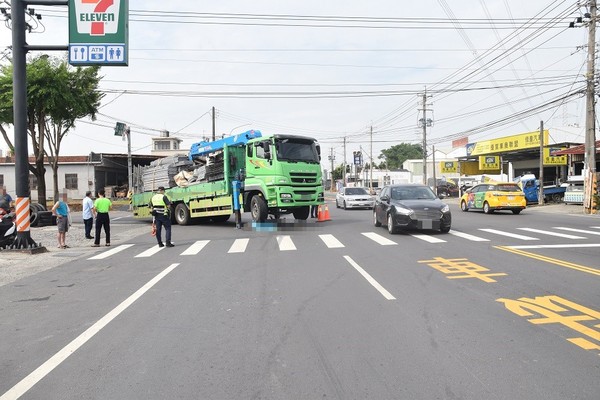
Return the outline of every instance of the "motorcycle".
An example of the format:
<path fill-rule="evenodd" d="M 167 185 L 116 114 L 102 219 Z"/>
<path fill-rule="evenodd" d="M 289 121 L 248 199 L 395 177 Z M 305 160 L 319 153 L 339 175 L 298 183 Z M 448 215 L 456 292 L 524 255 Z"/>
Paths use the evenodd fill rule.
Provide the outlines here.
<path fill-rule="evenodd" d="M 14 217 L 13 213 L 2 213 L 3 209 L 0 209 L 0 249 L 5 249 L 11 246 L 15 242 L 17 235 L 17 230 L 16 225 L 14 222 Z"/>

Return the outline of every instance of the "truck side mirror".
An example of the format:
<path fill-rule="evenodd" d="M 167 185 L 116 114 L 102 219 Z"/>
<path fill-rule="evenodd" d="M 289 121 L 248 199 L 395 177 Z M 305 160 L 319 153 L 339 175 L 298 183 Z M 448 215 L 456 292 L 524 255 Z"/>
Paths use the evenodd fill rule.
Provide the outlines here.
<path fill-rule="evenodd" d="M 321 152 L 320 145 L 317 144 L 316 147 L 317 152 L 319 160 L 320 162 L 321 160 Z"/>
<path fill-rule="evenodd" d="M 270 141 L 265 141 L 261 144 L 263 144 L 264 154 L 265 159 L 270 160 L 271 160 L 271 149 L 270 145 L 271 145 Z"/>

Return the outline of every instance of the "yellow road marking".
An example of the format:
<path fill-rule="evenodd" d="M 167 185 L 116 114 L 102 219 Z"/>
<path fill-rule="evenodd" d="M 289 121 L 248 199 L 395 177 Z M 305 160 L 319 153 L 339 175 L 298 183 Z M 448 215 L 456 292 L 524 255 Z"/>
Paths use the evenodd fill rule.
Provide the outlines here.
<path fill-rule="evenodd" d="M 518 249 L 512 248 L 508 246 L 494 246 L 495 248 L 506 251 L 516 254 L 546 262 L 568 268 L 595 275 L 600 276 L 600 270 L 585 266 L 557 259 L 528 252 Z"/>

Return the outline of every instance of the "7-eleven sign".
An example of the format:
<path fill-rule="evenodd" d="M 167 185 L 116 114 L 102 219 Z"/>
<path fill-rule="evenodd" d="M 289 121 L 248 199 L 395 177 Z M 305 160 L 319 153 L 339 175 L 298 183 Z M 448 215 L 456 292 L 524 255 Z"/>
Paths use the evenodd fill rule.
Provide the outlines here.
<path fill-rule="evenodd" d="M 84 64 L 89 65 L 100 64 L 127 65 L 128 55 L 128 0 L 69 0 L 69 30 L 70 64 Z"/>

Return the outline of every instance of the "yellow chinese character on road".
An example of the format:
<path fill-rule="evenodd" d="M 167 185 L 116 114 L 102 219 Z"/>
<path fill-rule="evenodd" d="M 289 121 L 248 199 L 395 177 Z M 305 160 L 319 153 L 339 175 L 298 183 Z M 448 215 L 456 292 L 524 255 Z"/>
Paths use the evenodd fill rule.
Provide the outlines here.
<path fill-rule="evenodd" d="M 593 328 L 600 328 L 600 312 L 599 312 L 554 295 L 536 297 L 533 299 L 528 298 L 510 299 L 501 298 L 496 301 L 503 303 L 507 309 L 520 316 L 525 317 L 532 317 L 538 314 L 540 317 L 527 319 L 534 324 L 546 324 L 555 323 L 564 325 L 600 343 L 600 331 Z M 582 337 L 566 339 L 570 342 L 587 350 L 600 350 L 600 345 Z M 592 328 L 580 322 L 580 321 L 593 321 Z"/>
<path fill-rule="evenodd" d="M 419 263 L 428 263 L 428 265 L 444 273 L 453 276 L 449 276 L 446 278 L 451 279 L 476 278 L 488 283 L 493 282 L 497 281 L 489 277 L 493 276 L 503 276 L 507 274 L 503 273 L 484 273 L 489 271 L 489 269 L 471 262 L 465 258 L 447 259 L 440 257 L 433 258 L 435 259 L 419 261 Z"/>

